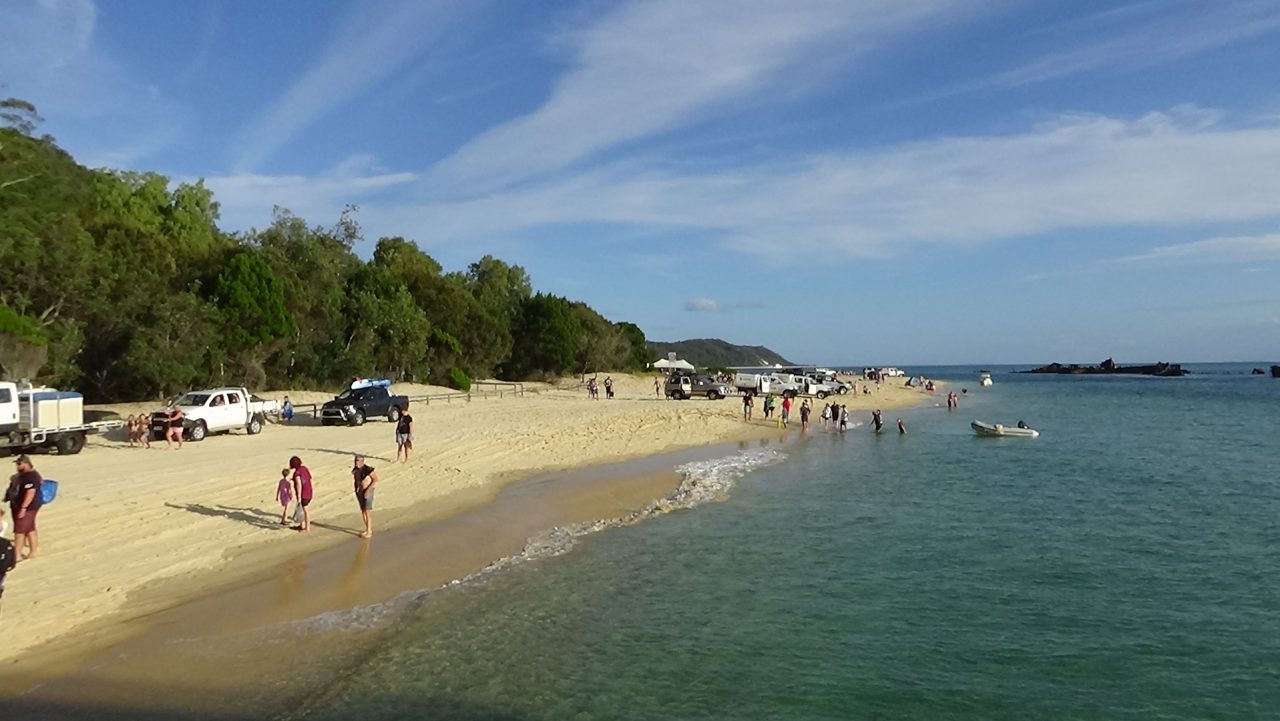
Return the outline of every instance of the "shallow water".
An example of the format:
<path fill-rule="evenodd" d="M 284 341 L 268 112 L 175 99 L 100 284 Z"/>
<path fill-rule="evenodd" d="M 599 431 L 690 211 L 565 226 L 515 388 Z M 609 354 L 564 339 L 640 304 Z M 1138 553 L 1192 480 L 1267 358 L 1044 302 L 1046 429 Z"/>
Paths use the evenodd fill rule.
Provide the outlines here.
<path fill-rule="evenodd" d="M 1010 375 L 997 367 L 993 388 L 978 388 L 975 367 L 917 370 L 968 389 L 957 412 L 931 406 L 901 414 L 910 432 L 875 435 L 863 425 L 842 436 L 816 429 L 806 442 L 786 444 L 785 459 L 742 474 L 727 500 L 579 538 L 573 552 L 514 566 L 481 582 L 430 596 L 408 611 L 395 632 L 348 662 L 352 671 L 326 680 L 285 718 L 439 719 L 768 719 L 1254 719 L 1280 715 L 1280 449 L 1280 380 L 1248 376 L 1249 366 L 1214 366 L 1182 379 Z M 979 439 L 967 427 L 972 418 L 1009 423 L 1024 418 L 1043 433 L 1039 439 Z"/>

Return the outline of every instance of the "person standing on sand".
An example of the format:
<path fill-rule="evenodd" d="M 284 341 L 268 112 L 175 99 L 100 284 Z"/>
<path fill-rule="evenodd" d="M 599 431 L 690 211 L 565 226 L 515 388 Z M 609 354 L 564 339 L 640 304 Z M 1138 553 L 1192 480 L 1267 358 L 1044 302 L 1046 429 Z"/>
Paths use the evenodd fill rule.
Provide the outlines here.
<path fill-rule="evenodd" d="M 167 426 L 165 436 L 168 449 L 173 447 L 173 441 L 177 440 L 178 449 L 181 449 L 183 441 L 183 424 L 184 414 L 181 408 L 175 406 L 169 413 L 167 417 Z"/>
<path fill-rule="evenodd" d="M 293 528 L 302 532 L 310 532 L 309 506 L 313 497 L 313 486 L 311 473 L 298 456 L 292 456 L 289 462 L 289 467 L 292 471 L 291 480 L 293 484 L 294 496 L 302 511 L 302 521 L 300 525 Z"/>
<path fill-rule="evenodd" d="M 750 421 L 752 417 L 753 398 L 751 393 L 744 393 L 743 398 L 743 415 L 744 421 Z"/>
<path fill-rule="evenodd" d="M 659 377 L 655 377 L 654 382 L 654 387 L 656 396 L 660 398 L 663 396 L 662 389 L 662 385 Z"/>
<path fill-rule="evenodd" d="M 408 405 L 406 404 L 400 407 L 401 415 L 397 422 L 396 432 L 395 437 L 397 445 L 397 453 L 396 458 L 398 462 L 402 453 L 406 464 L 409 459 L 410 452 L 413 447 L 413 418 L 408 412 Z"/>
<path fill-rule="evenodd" d="M 281 470 L 281 477 L 278 483 L 277 492 L 277 500 L 282 506 L 282 513 L 280 521 L 280 525 L 288 525 L 288 520 L 287 516 L 289 507 L 293 499 L 292 486 L 292 482 L 290 479 L 291 469 L 287 468 Z"/>
<path fill-rule="evenodd" d="M 606 393 L 606 399 L 613 399 L 614 397 L 613 382 L 611 376 L 607 376 L 604 381 L 604 385 Z"/>
<path fill-rule="evenodd" d="M 374 498 L 375 486 L 378 481 L 378 477 L 373 467 L 365 465 L 365 457 L 357 454 L 353 459 L 353 467 L 352 471 L 354 492 L 360 509 L 365 530 L 360 534 L 362 538 L 369 538 L 373 535 L 371 514 L 374 507 Z"/>
<path fill-rule="evenodd" d="M 809 419 L 811 410 L 810 407 L 809 402 L 806 398 L 802 403 L 800 409 L 800 415 L 802 427 L 802 431 L 807 431 L 808 429 Z"/>
<path fill-rule="evenodd" d="M 10 511 L 13 519 L 14 529 L 13 545 L 14 563 L 33 558 L 38 554 L 38 537 L 36 525 L 36 517 L 41 507 L 40 488 L 43 479 L 39 472 L 35 470 L 29 458 L 25 454 L 15 457 L 16 474 L 12 477 L 5 496 L 10 503 Z M 24 557 L 24 547 L 28 550 Z"/>
<path fill-rule="evenodd" d="M 792 405 L 790 397 L 784 395 L 781 407 L 781 411 L 780 422 L 782 427 L 788 427 L 791 407 Z"/>

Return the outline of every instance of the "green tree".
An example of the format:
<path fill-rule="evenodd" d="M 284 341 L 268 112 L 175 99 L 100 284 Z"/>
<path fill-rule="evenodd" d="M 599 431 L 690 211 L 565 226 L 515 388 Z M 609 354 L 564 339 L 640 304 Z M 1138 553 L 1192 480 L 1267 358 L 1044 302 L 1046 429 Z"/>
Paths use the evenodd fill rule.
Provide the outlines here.
<path fill-rule="evenodd" d="M 618 322 L 616 326 L 627 347 L 625 361 L 620 367 L 629 370 L 638 372 L 643 371 L 651 360 L 652 356 L 647 347 L 645 334 L 637 325 L 627 322 Z"/>
<path fill-rule="evenodd" d="M 528 378 L 550 375 L 560 375 L 573 370 L 582 334 L 572 303 L 565 298 L 541 293 L 537 293 L 522 304 L 521 314 L 513 333 L 514 342 L 510 360 L 504 368 L 508 376 L 514 378 Z"/>
<path fill-rule="evenodd" d="M 346 318 L 350 280 L 362 265 L 351 249 L 359 236 L 358 227 L 345 215 L 333 228 L 309 227 L 304 220 L 283 209 L 277 208 L 271 225 L 266 230 L 250 233 L 243 241 L 259 249 L 263 258 L 283 281 L 287 309 L 297 326 L 286 349 L 268 362 L 267 371 L 270 382 L 293 387 L 322 386 L 353 375 L 360 366 L 349 358 L 345 343 L 350 319 Z"/>

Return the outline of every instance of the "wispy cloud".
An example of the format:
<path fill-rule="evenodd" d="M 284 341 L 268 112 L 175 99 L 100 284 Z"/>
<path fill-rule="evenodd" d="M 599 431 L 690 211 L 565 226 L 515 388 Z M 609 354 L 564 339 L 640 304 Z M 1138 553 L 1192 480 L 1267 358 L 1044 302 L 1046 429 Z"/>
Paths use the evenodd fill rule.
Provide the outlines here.
<path fill-rule="evenodd" d="M 1052 51 L 1018 66 L 993 74 L 913 97 L 908 102 L 923 102 L 975 91 L 1023 86 L 1081 74 L 1128 72 L 1161 65 L 1280 31 L 1280 3 L 1275 0 L 1246 0 L 1239 2 L 1146 2 L 1113 9 L 1071 22 L 1042 34 L 1052 37 L 1057 30 L 1064 38 L 1065 49 Z M 1089 38 L 1086 42 L 1070 44 L 1079 37 Z"/>
<path fill-rule="evenodd" d="M 684 307 L 686 311 L 695 312 L 718 312 L 723 310 L 722 305 L 717 301 L 707 298 L 694 298 L 686 301 Z"/>
<path fill-rule="evenodd" d="M 685 302 L 684 309 L 691 312 L 723 312 L 735 310 L 759 310 L 767 307 L 765 303 L 754 301 L 741 301 L 727 304 L 708 298 L 693 298 Z"/>
<path fill-rule="evenodd" d="M 1248 236 L 1216 237 L 1193 242 L 1155 247 L 1145 252 L 1116 259 L 1116 262 L 1128 263 L 1143 262 L 1250 262 L 1264 260 L 1280 260 L 1280 232 L 1264 235 Z"/>
<path fill-rule="evenodd" d="M 411 173 L 386 171 L 366 156 L 354 156 L 318 176 L 289 176 L 246 174 L 207 177 L 204 182 L 215 194 L 222 208 L 222 224 L 230 229 L 242 230 L 265 227 L 270 221 L 275 207 L 285 208 L 297 215 L 312 222 L 330 221 L 336 219 L 343 208 L 412 182 L 417 177 Z M 191 183 L 194 178 L 181 179 Z"/>
<path fill-rule="evenodd" d="M 1254 128 L 1225 128 L 1217 114 L 1189 107 L 1130 119 L 1072 114 L 1012 135 L 941 138 L 864 153 L 832 152 L 708 173 L 677 173 L 632 160 L 605 164 L 573 175 L 453 202 L 413 197 L 421 189 L 402 185 L 396 198 L 381 196 L 361 221 L 397 233 L 448 244 L 532 236 L 545 227 L 581 223 L 603 223 L 661 233 L 663 229 L 715 239 L 732 249 L 783 261 L 819 252 L 827 262 L 840 257 L 888 258 L 931 246 L 968 246 L 1049 232 L 1116 227 L 1174 227 L 1190 223 L 1255 221 L 1279 218 L 1280 122 Z M 317 197 L 336 197 L 341 188 L 326 178 L 317 179 Z M 298 178 L 297 193 L 306 196 L 304 180 Z M 335 216 L 340 203 L 325 213 Z"/>
<path fill-rule="evenodd" d="M 178 139 L 184 121 L 178 106 L 152 85 L 137 79 L 116 56 L 97 42 L 99 9 L 93 0 L 14 0 L 0 4 L 0 27 L 4 30 L 0 47 L 0 92 L 32 101 L 48 121 L 38 132 L 50 133 L 82 163 L 91 166 L 132 167 L 135 163 Z"/>
<path fill-rule="evenodd" d="M 556 83 L 549 99 L 534 112 L 498 126 L 476 138 L 434 168 L 430 176 L 439 188 L 484 191 L 552 172 L 630 142 L 732 111 L 738 103 L 759 103 L 765 89 L 793 90 L 794 78 L 783 71 L 800 63 L 818 64 L 832 57 L 858 56 L 946 18 L 953 9 L 978 5 L 964 0 L 923 0 L 909 3 L 896 0 L 804 0 L 779 4 L 771 0 L 749 0 L 729 4 L 692 0 L 655 0 L 629 3 L 584 30 L 568 35 L 562 44 L 570 48 L 571 70 Z"/>
<path fill-rule="evenodd" d="M 416 206 L 402 218 L 429 227 L 436 238 L 509 233 L 544 224 L 594 222 L 700 229 L 740 249 L 779 257 L 810 249 L 867 257 L 885 257 L 919 244 L 971 244 L 1056 230 L 1129 225 L 1250 220 L 1280 216 L 1275 200 L 1280 194 L 1280 125 L 1232 130 L 1213 123 L 1213 114 L 1190 108 L 1125 120 L 1091 115 L 1070 115 L 1015 135 L 947 138 L 903 145 L 872 153 L 830 153 L 706 174 L 682 174 L 650 170 L 635 162 L 605 165 L 569 178 L 455 203 L 430 203 Z"/>
<path fill-rule="evenodd" d="M 317 61 L 277 99 L 261 111 L 237 133 L 231 148 L 236 168 L 242 172 L 252 172 L 300 132 L 329 114 L 357 99 L 406 63 L 424 53 L 464 19 L 479 11 L 483 3 L 452 3 L 445 0 L 371 0 L 353 4 L 349 12 L 335 23 L 333 37 Z"/>

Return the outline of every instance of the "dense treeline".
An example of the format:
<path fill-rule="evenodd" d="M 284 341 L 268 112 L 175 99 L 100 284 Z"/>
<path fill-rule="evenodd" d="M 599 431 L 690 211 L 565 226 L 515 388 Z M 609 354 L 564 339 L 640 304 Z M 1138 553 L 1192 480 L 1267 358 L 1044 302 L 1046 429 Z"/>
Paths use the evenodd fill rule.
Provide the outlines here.
<path fill-rule="evenodd" d="M 330 387 L 354 375 L 380 375 L 466 387 L 478 376 L 523 379 L 571 373 L 642 368 L 648 359 L 643 332 L 633 324 L 610 322 L 585 304 L 533 291 L 523 268 L 486 255 L 462 272 L 448 272 L 408 239 L 380 238 L 370 260 L 362 261 L 352 250 L 362 235 L 350 211 L 329 228 L 312 226 L 285 210 L 278 210 L 270 227 L 238 235 L 218 229 L 218 204 L 203 183 L 175 185 L 158 174 L 86 169 L 48 138 L 33 137 L 39 120 L 32 105 L 13 98 L 0 102 L 0 342 L 0 365 L 7 377 L 28 377 L 50 385 L 78 388 L 94 401 L 155 398 L 209 383 L 243 383 L 252 387 Z"/>

